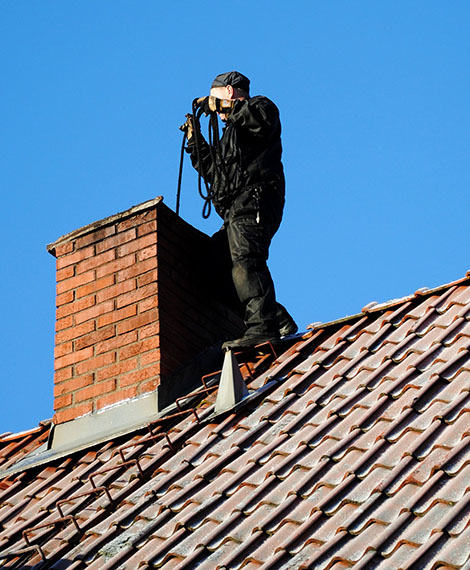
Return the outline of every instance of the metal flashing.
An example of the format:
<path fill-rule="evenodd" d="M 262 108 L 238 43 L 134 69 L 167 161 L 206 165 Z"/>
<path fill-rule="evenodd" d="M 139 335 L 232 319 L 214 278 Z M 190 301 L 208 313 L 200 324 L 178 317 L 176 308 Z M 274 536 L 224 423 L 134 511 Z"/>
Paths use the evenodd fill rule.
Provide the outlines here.
<path fill-rule="evenodd" d="M 224 360 L 215 406 L 215 413 L 219 413 L 224 412 L 232 408 L 248 396 L 248 390 L 241 374 L 238 363 L 235 356 L 231 350 L 226 350 Z"/>
<path fill-rule="evenodd" d="M 110 439 L 122 436 L 139 429 L 163 415 L 168 413 L 167 409 L 159 413 L 157 397 L 157 392 L 152 392 L 135 399 L 120 403 L 96 413 L 83 416 L 65 423 L 51 426 L 47 442 L 4 471 L 0 471 L 0 479 L 33 467 L 44 464 L 104 442 Z"/>

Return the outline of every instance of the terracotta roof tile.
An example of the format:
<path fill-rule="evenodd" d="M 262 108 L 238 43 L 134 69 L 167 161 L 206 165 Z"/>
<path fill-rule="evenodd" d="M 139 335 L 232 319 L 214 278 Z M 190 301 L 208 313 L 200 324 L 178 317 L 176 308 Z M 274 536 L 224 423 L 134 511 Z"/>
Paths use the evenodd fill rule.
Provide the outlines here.
<path fill-rule="evenodd" d="M 267 369 L 247 380 L 251 389 L 268 388 L 259 399 L 217 421 L 207 422 L 216 394 L 203 396 L 196 415 L 192 412 L 157 422 L 162 435 L 141 430 L 45 465 L 28 470 L 0 481 L 0 567 L 17 568 L 38 564 L 41 568 L 133 568 L 307 568 L 341 570 L 345 568 L 468 568 L 470 564 L 470 495 L 468 484 L 470 464 L 470 288 L 468 278 L 447 286 L 367 308 L 362 314 L 313 328 L 276 360 L 266 360 Z M 40 446 L 48 436 L 48 424 L 34 430 L 0 437 L 0 464 L 3 470 Z"/>

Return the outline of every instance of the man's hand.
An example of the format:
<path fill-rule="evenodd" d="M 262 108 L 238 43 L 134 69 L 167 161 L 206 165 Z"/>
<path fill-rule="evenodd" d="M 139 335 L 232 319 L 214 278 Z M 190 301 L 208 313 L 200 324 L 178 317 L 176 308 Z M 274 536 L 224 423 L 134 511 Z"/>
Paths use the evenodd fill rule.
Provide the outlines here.
<path fill-rule="evenodd" d="M 197 102 L 199 106 L 203 111 L 206 116 L 212 112 L 216 112 L 224 114 L 229 114 L 233 106 L 234 102 L 233 100 L 223 99 L 219 99 L 214 96 L 207 96 L 198 99 Z"/>
<path fill-rule="evenodd" d="M 205 96 L 205 97 L 198 98 L 196 102 L 199 108 L 203 111 L 206 116 L 212 111 L 209 107 L 209 96 Z"/>
<path fill-rule="evenodd" d="M 213 96 L 211 96 L 210 99 L 213 99 L 213 104 L 215 108 L 215 111 L 219 113 L 228 115 L 231 111 L 233 107 L 234 103 L 234 100 L 228 99 L 222 99 L 216 98 Z"/>
<path fill-rule="evenodd" d="M 193 116 L 190 114 L 186 114 L 187 119 L 185 123 L 178 128 L 182 131 L 186 132 L 186 136 L 188 141 L 189 142 L 193 136 L 194 131 Z"/>

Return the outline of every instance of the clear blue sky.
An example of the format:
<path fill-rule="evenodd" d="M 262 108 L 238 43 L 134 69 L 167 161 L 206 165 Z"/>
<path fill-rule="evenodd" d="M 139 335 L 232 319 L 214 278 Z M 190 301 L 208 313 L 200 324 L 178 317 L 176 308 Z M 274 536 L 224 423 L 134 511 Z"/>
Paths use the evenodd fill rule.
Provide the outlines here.
<path fill-rule="evenodd" d="M 252 78 L 252 93 L 268 95 L 281 109 L 288 200 L 284 220 L 272 246 L 270 264 L 280 301 L 287 305 L 303 330 L 312 321 L 327 321 L 359 312 L 366 303 L 404 296 L 423 286 L 434 287 L 464 276 L 470 265 L 468 249 L 470 86 L 470 3 L 463 1 L 286 1 L 272 0 L 213 2 L 103 0 L 97 1 L 3 0 L 0 4 L 1 109 L 0 178 L 3 199 L 1 226 L 2 261 L 1 265 L 2 331 L 1 345 L 0 432 L 27 429 L 52 416 L 54 324 L 55 314 L 55 263 L 44 247 L 65 233 L 159 195 L 174 209 L 181 134 L 178 130 L 193 98 L 207 94 L 213 76 L 235 68 Z M 216 230 L 220 223 L 215 214 L 204 222 L 195 178 L 188 161 L 185 165 L 181 215 L 208 234 Z"/>

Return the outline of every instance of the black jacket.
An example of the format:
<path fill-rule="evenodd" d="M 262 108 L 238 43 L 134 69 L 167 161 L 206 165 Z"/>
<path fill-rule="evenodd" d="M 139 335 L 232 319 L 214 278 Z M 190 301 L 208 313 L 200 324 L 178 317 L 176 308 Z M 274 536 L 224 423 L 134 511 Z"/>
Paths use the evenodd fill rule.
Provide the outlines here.
<path fill-rule="evenodd" d="M 283 168 L 281 160 L 282 151 L 280 118 L 278 109 L 274 103 L 264 96 L 256 96 L 249 99 L 235 101 L 232 111 L 228 117 L 220 142 L 221 161 L 213 160 L 209 146 L 202 136 L 200 142 L 200 163 L 198 159 L 194 138 L 189 143 L 187 149 L 191 156 L 192 164 L 211 186 L 214 193 L 213 201 L 217 211 L 223 217 L 237 197 L 249 187 L 262 184 L 273 184 L 283 195 L 285 186 Z"/>

